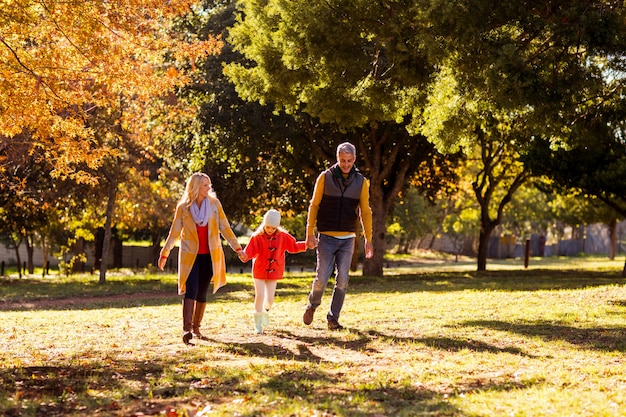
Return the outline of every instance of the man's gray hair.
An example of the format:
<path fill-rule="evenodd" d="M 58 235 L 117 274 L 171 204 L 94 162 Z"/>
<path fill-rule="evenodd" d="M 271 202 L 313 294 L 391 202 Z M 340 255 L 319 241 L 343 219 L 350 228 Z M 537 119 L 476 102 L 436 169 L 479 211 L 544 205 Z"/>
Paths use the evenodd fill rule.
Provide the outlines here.
<path fill-rule="evenodd" d="M 339 144 L 337 148 L 337 157 L 338 157 L 340 153 L 346 153 L 357 156 L 356 155 L 356 149 L 354 145 L 348 142 L 344 142 L 344 143 Z"/>

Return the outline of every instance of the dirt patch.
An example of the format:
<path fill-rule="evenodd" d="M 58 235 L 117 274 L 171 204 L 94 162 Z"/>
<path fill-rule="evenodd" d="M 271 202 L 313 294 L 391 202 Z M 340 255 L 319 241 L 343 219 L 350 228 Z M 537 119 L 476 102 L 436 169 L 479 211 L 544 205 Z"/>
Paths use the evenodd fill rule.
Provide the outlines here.
<path fill-rule="evenodd" d="M 169 292 L 162 292 L 157 291 L 150 292 L 127 294 L 104 295 L 96 296 L 81 296 L 62 298 L 41 298 L 16 301 L 8 301 L 0 304 L 0 311 L 23 310 L 34 310 L 50 308 L 60 309 L 65 308 L 79 307 L 85 305 L 92 305 L 95 303 L 100 303 L 113 302 L 127 300 L 168 299 L 175 300 L 178 296 Z"/>

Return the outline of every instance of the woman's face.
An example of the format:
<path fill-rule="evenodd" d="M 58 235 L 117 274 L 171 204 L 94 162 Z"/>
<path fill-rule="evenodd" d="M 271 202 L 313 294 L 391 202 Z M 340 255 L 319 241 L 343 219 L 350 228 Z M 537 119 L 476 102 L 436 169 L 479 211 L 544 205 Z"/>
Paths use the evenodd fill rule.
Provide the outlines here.
<path fill-rule="evenodd" d="M 200 187 L 199 190 L 199 197 L 200 197 L 204 198 L 208 196 L 212 186 L 210 179 L 203 177 L 201 181 Z"/>

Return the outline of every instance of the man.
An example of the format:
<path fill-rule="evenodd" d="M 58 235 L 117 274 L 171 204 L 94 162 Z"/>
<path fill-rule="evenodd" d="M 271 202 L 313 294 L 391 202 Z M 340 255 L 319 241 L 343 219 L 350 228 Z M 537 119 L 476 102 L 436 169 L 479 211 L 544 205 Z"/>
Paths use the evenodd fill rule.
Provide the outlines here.
<path fill-rule="evenodd" d="M 317 178 L 307 217 L 306 244 L 309 249 L 317 248 L 317 263 L 316 274 L 308 300 L 308 305 L 303 316 L 303 322 L 307 325 L 312 323 L 315 310 L 321 303 L 321 298 L 336 265 L 336 274 L 330 309 L 327 316 L 329 330 L 339 330 L 343 328 L 338 321 L 345 297 L 349 279 L 349 270 L 355 246 L 357 227 L 360 222 L 365 238 L 365 256 L 370 259 L 373 255 L 372 234 L 372 213 L 369 203 L 369 182 L 354 165 L 356 160 L 356 150 L 353 144 L 345 142 L 337 146 L 337 163 L 320 174 Z M 316 226 L 319 238 L 314 235 Z"/>

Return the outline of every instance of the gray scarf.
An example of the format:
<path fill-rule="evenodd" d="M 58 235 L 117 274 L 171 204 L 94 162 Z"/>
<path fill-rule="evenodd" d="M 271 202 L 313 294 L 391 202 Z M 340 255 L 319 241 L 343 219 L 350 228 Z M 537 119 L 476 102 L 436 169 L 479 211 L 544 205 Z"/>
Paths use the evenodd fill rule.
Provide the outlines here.
<path fill-rule="evenodd" d="M 198 226 L 203 227 L 208 224 L 209 214 L 209 207 L 210 203 L 208 198 L 204 198 L 199 208 L 195 201 L 191 204 L 190 208 L 191 214 L 195 222 Z"/>

